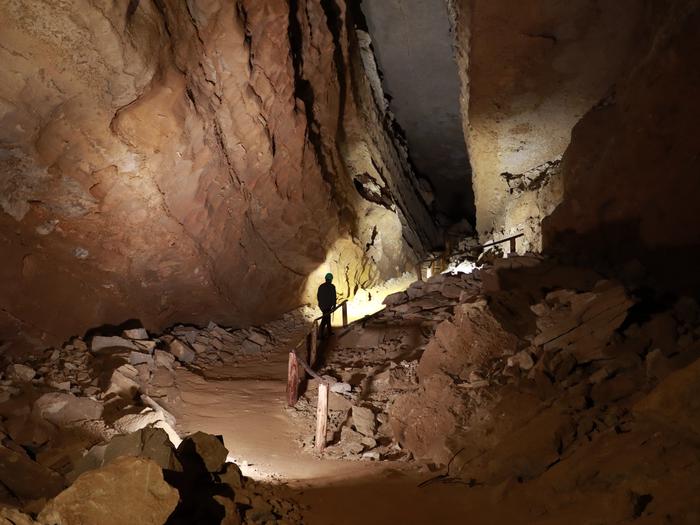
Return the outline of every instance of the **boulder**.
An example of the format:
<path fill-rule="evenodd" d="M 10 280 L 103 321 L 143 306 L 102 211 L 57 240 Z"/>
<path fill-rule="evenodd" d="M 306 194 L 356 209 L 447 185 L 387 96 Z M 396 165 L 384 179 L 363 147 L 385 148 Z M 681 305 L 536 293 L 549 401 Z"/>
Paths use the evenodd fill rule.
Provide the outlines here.
<path fill-rule="evenodd" d="M 7 367 L 6 372 L 7 377 L 13 380 L 24 382 L 28 382 L 32 380 L 36 375 L 35 370 L 28 366 L 21 364 L 12 364 Z"/>
<path fill-rule="evenodd" d="M 155 350 L 154 355 L 154 361 L 157 366 L 164 367 L 168 369 L 172 369 L 173 364 L 175 360 L 175 356 L 167 352 L 160 350 Z"/>
<path fill-rule="evenodd" d="M 512 356 L 507 359 L 507 365 L 510 367 L 517 367 L 523 370 L 530 370 L 534 366 L 534 362 L 532 356 L 527 350 L 523 350 Z"/>
<path fill-rule="evenodd" d="M 168 347 L 170 352 L 175 358 L 181 362 L 186 363 L 192 363 L 194 360 L 196 355 L 194 351 L 187 345 L 178 339 L 174 339 L 169 343 Z"/>
<path fill-rule="evenodd" d="M 234 492 L 238 489 L 242 487 L 244 483 L 244 478 L 242 473 L 239 467 L 234 463 L 226 463 L 224 467 L 222 472 L 218 476 L 219 480 L 233 488 Z"/>
<path fill-rule="evenodd" d="M 138 350 L 136 344 L 122 337 L 116 336 L 96 336 L 92 338 L 90 349 L 94 353 L 109 349 L 134 350 Z"/>
<path fill-rule="evenodd" d="M 214 473 L 221 471 L 226 461 L 228 455 L 228 451 L 224 446 L 222 437 L 201 432 L 197 432 L 184 439 L 178 448 L 178 453 L 186 453 L 195 452 L 202 460 L 208 472 Z"/>
<path fill-rule="evenodd" d="M 103 404 L 88 398 L 78 397 L 69 393 L 64 393 L 54 392 L 45 394 L 36 400 L 33 407 L 33 416 L 43 419 L 60 427 L 67 426 L 83 421 L 100 419 L 103 411 Z"/>
<path fill-rule="evenodd" d="M 107 394 L 112 394 L 129 399 L 133 398 L 139 390 L 139 384 L 135 381 L 138 377 L 138 371 L 132 365 L 124 365 L 114 370 L 110 378 L 110 383 L 108 389 L 104 392 Z"/>
<path fill-rule="evenodd" d="M 563 289 L 548 293 L 544 301 L 531 307 L 537 318 L 536 322 L 538 333 L 532 343 L 537 346 L 542 346 L 548 351 L 567 349 L 575 358 L 577 362 L 582 363 L 605 358 L 604 350 L 613 333 L 623 323 L 629 308 L 633 303 L 627 296 L 623 287 L 611 281 L 599 281 L 592 291 L 583 293 Z"/>
<path fill-rule="evenodd" d="M 387 306 L 392 306 L 406 302 L 408 299 L 408 295 L 404 292 L 398 292 L 386 296 L 383 301 L 383 304 Z"/>
<path fill-rule="evenodd" d="M 1 507 L 0 510 L 0 525 L 38 525 L 30 516 L 17 510 L 17 509 Z"/>
<path fill-rule="evenodd" d="M 4 485 L 17 497 L 23 500 L 33 500 L 43 498 L 51 498 L 63 490 L 65 486 L 62 476 L 34 461 L 24 455 L 0 445 L 0 482 Z"/>
<path fill-rule="evenodd" d="M 675 431 L 679 430 L 695 436 L 694 440 L 700 438 L 700 358 L 688 366 L 669 374 L 655 389 L 635 405 L 634 410 L 636 415 L 656 421 Z"/>
<path fill-rule="evenodd" d="M 363 435 L 346 426 L 341 429 L 341 437 L 338 445 L 343 453 L 346 455 L 353 455 L 360 454 L 365 449 L 365 445 L 362 444 Z"/>
<path fill-rule="evenodd" d="M 67 489 L 62 492 L 46 505 L 38 517 L 38 522 L 69 525 L 80 524 L 120 525 L 127 524 L 150 525 L 163 525 L 177 505 L 179 500 L 178 491 L 164 481 L 161 467 L 155 462 L 149 459 L 136 457 L 120 457 L 101 468 L 84 473 Z"/>
<path fill-rule="evenodd" d="M 376 421 L 375 415 L 370 409 L 363 407 L 353 406 L 351 412 L 353 425 L 356 431 L 367 437 L 372 437 L 375 435 Z"/>

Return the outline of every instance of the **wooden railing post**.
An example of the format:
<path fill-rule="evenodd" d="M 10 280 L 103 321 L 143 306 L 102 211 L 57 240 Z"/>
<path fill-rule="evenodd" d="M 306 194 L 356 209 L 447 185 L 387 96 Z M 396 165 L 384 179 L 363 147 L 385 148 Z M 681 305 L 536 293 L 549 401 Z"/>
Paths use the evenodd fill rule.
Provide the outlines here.
<path fill-rule="evenodd" d="M 416 272 L 418 281 L 423 281 L 423 277 L 422 266 L 423 266 L 422 262 L 420 262 L 416 264 Z"/>
<path fill-rule="evenodd" d="M 312 329 L 308 336 L 308 349 L 309 363 L 312 368 L 315 365 L 317 356 L 318 342 L 318 330 L 319 326 L 318 321 L 314 320 Z"/>
<path fill-rule="evenodd" d="M 322 452 L 325 448 L 326 442 L 327 423 L 328 415 L 328 385 L 324 382 L 319 382 L 318 391 L 318 397 L 316 419 L 316 426 L 315 447 L 318 452 Z"/>
<path fill-rule="evenodd" d="M 289 355 L 288 368 L 287 398 L 288 406 L 295 406 L 298 400 L 299 376 L 299 367 L 297 357 L 295 351 L 290 351 Z"/>
<path fill-rule="evenodd" d="M 347 327 L 348 325 L 348 315 L 347 302 L 343 302 L 342 305 L 342 319 L 343 327 Z"/>
<path fill-rule="evenodd" d="M 514 237 L 510 239 L 510 253 L 512 254 L 516 253 L 516 237 Z"/>

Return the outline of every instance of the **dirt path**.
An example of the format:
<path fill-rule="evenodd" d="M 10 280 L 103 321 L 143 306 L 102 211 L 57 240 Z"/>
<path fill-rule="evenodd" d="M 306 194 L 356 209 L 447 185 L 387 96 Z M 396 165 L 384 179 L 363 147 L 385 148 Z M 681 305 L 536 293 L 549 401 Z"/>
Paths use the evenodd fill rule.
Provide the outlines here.
<path fill-rule="evenodd" d="M 322 525 L 398 523 L 412 524 L 447 523 L 464 514 L 464 487 L 435 486 L 419 489 L 417 484 L 433 475 L 415 464 L 321 459 L 301 449 L 297 439 L 305 427 L 285 405 L 286 349 L 281 348 L 262 357 L 208 372 L 206 378 L 181 368 L 177 373 L 177 383 L 182 401 L 171 408 L 178 419 L 178 432 L 187 433 L 198 430 L 223 435 L 226 446 L 231 452 L 230 458 L 240 464 L 244 474 L 258 480 L 288 484 L 296 497 L 306 508 L 306 525 Z"/>

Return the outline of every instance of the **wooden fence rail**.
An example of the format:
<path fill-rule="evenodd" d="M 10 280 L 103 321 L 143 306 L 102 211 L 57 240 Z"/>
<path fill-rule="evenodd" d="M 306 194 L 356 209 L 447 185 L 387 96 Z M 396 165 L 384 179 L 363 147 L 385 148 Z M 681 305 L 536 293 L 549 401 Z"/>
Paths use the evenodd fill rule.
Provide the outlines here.
<path fill-rule="evenodd" d="M 433 255 L 419 262 L 416 266 L 416 273 L 419 280 L 423 281 L 423 271 L 427 263 L 434 274 L 444 271 L 447 267 L 447 261 L 449 257 L 454 256 L 467 255 L 470 251 L 451 253 L 448 247 L 441 255 Z M 476 246 L 472 249 L 483 249 L 487 248 L 508 242 L 510 253 L 516 253 L 517 246 L 516 242 L 518 238 L 523 237 L 524 233 L 520 233 L 499 240 Z"/>
<path fill-rule="evenodd" d="M 317 317 L 313 322 L 310 330 L 289 353 L 287 391 L 287 402 L 290 407 L 296 406 L 299 396 L 299 388 L 306 375 L 318 380 L 319 385 L 316 415 L 316 434 L 315 447 L 317 451 L 321 452 L 325 449 L 328 414 L 328 399 L 330 384 L 313 370 L 318 356 L 318 338 L 319 322 L 323 317 Z M 342 308 L 342 317 L 343 327 L 347 327 L 348 323 L 347 301 L 342 301 L 331 313 Z M 306 352 L 309 362 L 300 356 L 297 351 L 306 345 Z"/>
<path fill-rule="evenodd" d="M 313 370 L 318 357 L 318 340 L 319 322 L 322 316 L 315 319 L 310 330 L 289 353 L 287 391 L 287 402 L 290 407 L 296 406 L 299 396 L 299 387 L 307 375 L 319 381 L 316 420 L 315 449 L 321 453 L 325 448 L 328 414 L 328 399 L 330 384 Z M 516 253 L 516 239 L 525 235 L 521 233 L 500 240 L 487 243 L 478 247 L 482 249 L 506 242 L 510 243 L 510 253 Z M 444 262 L 450 254 L 446 253 L 438 257 L 433 257 L 420 262 L 417 267 L 419 279 L 423 280 L 422 267 L 427 262 L 434 263 L 438 260 Z M 343 327 L 348 327 L 348 320 L 347 301 L 343 301 L 330 312 L 332 313 L 342 308 L 342 321 Z M 297 352 L 306 345 L 305 354 L 308 358 L 308 362 Z"/>

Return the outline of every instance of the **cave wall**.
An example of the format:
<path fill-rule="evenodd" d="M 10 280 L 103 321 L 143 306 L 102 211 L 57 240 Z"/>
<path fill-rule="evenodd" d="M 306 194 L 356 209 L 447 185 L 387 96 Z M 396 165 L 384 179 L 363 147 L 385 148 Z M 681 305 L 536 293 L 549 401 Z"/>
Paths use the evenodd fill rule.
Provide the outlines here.
<path fill-rule="evenodd" d="M 543 224 L 545 250 L 614 271 L 628 280 L 681 292 L 700 291 L 697 261 L 700 254 L 700 224 L 696 208 L 700 200 L 700 154 L 697 128 L 700 117 L 700 70 L 697 65 L 700 54 L 700 3 L 696 0 L 675 0 L 668 2 L 650 4 L 645 17 L 645 29 L 639 41 L 641 52 L 630 73 L 619 80 L 610 96 L 586 114 L 574 129 L 571 143 L 562 160 L 563 201 Z"/>
<path fill-rule="evenodd" d="M 465 218 L 474 219 L 474 205 L 470 177 L 470 166 L 465 143 L 459 96 L 461 87 L 457 64 L 454 58 L 454 41 L 448 4 L 443 0 L 362 0 L 361 7 L 365 15 L 382 75 L 383 88 L 390 97 L 390 106 L 406 137 L 414 165 L 433 185 L 435 196 L 435 209 L 455 222 Z"/>
<path fill-rule="evenodd" d="M 401 272 L 435 240 L 436 233 L 424 203 L 416 191 L 405 151 L 394 140 L 361 66 L 358 41 L 341 0 L 254 1 L 78 0 L 71 2 L 1 0 L 0 11 L 3 27 L 0 43 L 0 187 L 0 344 L 22 340 L 37 348 L 101 324 L 137 318 L 155 330 L 174 322 L 245 324 L 263 321 L 295 306 L 304 298 L 309 274 L 328 269 L 344 276 L 346 290 Z"/>
<path fill-rule="evenodd" d="M 622 0 L 613 2 L 582 0 L 529 0 L 522 2 L 495 2 L 487 0 L 455 0 L 452 2 L 457 36 L 457 57 L 462 78 L 462 97 L 463 119 L 473 173 L 477 230 L 483 241 L 521 232 L 527 235 L 517 248 L 520 252 L 542 249 L 540 221 L 555 208 L 562 196 L 561 157 L 569 144 L 572 129 L 581 117 L 607 94 L 636 51 L 635 46 L 646 4 L 637 0 Z"/>

